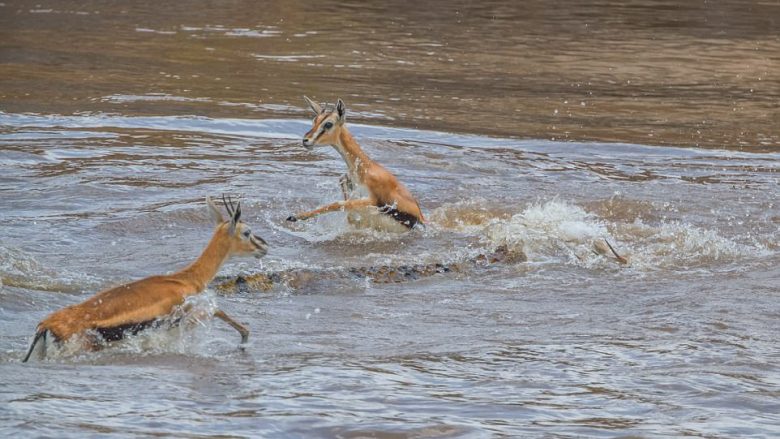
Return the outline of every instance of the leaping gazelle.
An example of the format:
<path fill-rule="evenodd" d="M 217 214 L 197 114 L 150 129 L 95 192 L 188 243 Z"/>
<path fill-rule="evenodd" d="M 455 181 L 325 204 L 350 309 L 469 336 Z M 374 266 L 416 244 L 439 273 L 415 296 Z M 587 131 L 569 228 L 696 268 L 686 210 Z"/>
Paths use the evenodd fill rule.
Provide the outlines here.
<path fill-rule="evenodd" d="M 212 218 L 218 224 L 210 241 L 198 259 L 182 270 L 170 275 L 153 276 L 101 292 L 81 303 L 69 306 L 53 313 L 40 322 L 24 362 L 29 359 L 37 343 L 43 338 L 44 344 L 49 332 L 57 342 L 64 342 L 75 336 L 84 336 L 85 347 L 95 349 L 99 347 L 99 337 L 106 341 L 116 341 L 128 334 L 135 334 L 144 329 L 162 325 L 188 297 L 202 292 L 214 277 L 224 262 L 234 255 L 252 255 L 261 259 L 267 252 L 267 243 L 261 238 L 253 234 L 249 227 L 241 221 L 241 202 L 235 205 L 222 197 L 230 217 L 225 219 L 210 198 L 206 199 Z M 217 310 L 213 315 L 229 324 L 241 334 L 243 344 L 248 340 L 249 331 L 242 325 L 232 319 L 221 310 Z"/>
<path fill-rule="evenodd" d="M 338 151 L 346 163 L 348 171 L 340 180 L 344 200 L 326 205 L 314 210 L 293 215 L 287 218 L 288 221 L 306 220 L 319 214 L 336 211 L 347 211 L 349 223 L 359 225 L 401 231 L 410 229 L 418 224 L 424 224 L 425 220 L 417 201 L 409 191 L 390 171 L 368 157 L 350 133 L 345 124 L 346 110 L 344 102 L 339 98 L 334 109 L 324 108 L 304 95 L 306 101 L 315 115 L 312 128 L 303 138 L 303 146 L 311 150 L 314 146 L 331 145 Z M 392 221 L 383 221 L 384 217 Z"/>

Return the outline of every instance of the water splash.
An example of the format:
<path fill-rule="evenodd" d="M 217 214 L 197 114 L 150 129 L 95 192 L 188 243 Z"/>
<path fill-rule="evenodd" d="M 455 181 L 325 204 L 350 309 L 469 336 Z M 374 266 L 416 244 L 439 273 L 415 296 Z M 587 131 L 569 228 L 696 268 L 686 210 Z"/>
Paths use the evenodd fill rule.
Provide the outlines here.
<path fill-rule="evenodd" d="M 724 237 L 717 231 L 679 222 L 661 222 L 654 224 L 645 224 L 640 217 L 629 223 L 609 221 L 574 204 L 557 199 L 533 203 L 507 220 L 494 219 L 482 232 L 487 240 L 494 245 L 506 245 L 526 252 L 530 260 L 558 260 L 563 257 L 567 262 L 592 266 L 600 258 L 599 242 L 605 239 L 613 243 L 621 254 L 629 255 L 632 268 L 644 271 L 672 269 L 681 271 L 703 267 L 710 267 L 716 263 L 726 264 L 737 263 L 744 259 L 771 255 L 772 251 L 766 246 L 759 243 L 740 243 L 736 239 Z"/>
<path fill-rule="evenodd" d="M 218 310 L 216 296 L 210 289 L 203 293 L 188 297 L 183 304 L 162 320 L 162 324 L 154 328 L 150 328 L 133 335 L 128 335 L 120 341 L 104 342 L 96 331 L 75 336 L 63 343 L 52 343 L 50 338 L 45 347 L 37 346 L 35 358 L 41 359 L 40 349 L 45 349 L 45 355 L 42 359 L 47 362 L 100 362 L 106 359 L 114 359 L 118 356 L 152 356 L 164 354 L 178 354 L 197 357 L 211 357 L 218 351 L 235 341 L 212 336 L 213 314 Z M 96 350 L 88 347 L 92 340 L 99 340 Z"/>
<path fill-rule="evenodd" d="M 520 213 L 513 215 L 507 220 L 497 220 L 486 226 L 483 233 L 486 239 L 494 245 L 505 245 L 512 249 L 525 252 L 531 260 L 543 260 L 563 256 L 571 262 L 580 262 L 590 258 L 595 241 L 609 236 L 606 224 L 594 215 L 585 211 L 582 207 L 557 199 L 544 202 L 537 202 L 530 205 Z"/>
<path fill-rule="evenodd" d="M 639 219 L 632 223 L 616 225 L 614 229 L 624 242 L 630 243 L 633 254 L 633 265 L 643 270 L 657 270 L 668 269 L 681 271 L 700 268 L 713 268 L 714 264 L 740 263 L 743 259 L 770 256 L 773 252 L 760 243 L 740 243 L 736 239 L 724 237 L 717 230 L 711 230 L 680 222 L 661 223 L 656 225 L 646 224 Z"/>

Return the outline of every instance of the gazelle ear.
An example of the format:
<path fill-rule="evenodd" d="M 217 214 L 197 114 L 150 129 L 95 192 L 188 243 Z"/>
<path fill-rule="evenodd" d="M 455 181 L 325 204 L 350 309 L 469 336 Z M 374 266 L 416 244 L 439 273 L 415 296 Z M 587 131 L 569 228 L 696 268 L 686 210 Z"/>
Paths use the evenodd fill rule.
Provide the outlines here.
<path fill-rule="evenodd" d="M 337 113 L 339 122 L 341 123 L 345 122 L 346 111 L 346 107 L 342 99 L 340 97 L 337 101 L 336 108 Z"/>
<path fill-rule="evenodd" d="M 322 107 L 317 103 L 311 100 L 311 99 L 304 95 L 303 97 L 310 107 L 315 114 L 316 115 L 318 115 L 322 113 Z"/>
<path fill-rule="evenodd" d="M 235 208 L 235 209 L 234 213 L 231 219 L 230 230 L 230 234 L 234 233 L 237 225 L 240 220 L 241 214 L 241 204 L 242 203 L 238 202 Z"/>
<path fill-rule="evenodd" d="M 216 224 L 220 224 L 225 221 L 220 211 L 209 196 L 206 196 L 206 200 L 209 210 L 209 212 L 213 220 Z"/>

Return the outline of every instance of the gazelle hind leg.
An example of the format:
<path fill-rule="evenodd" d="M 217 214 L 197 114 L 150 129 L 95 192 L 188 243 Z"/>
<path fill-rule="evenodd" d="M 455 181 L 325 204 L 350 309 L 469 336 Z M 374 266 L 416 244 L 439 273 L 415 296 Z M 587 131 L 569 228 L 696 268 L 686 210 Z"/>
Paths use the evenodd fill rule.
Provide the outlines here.
<path fill-rule="evenodd" d="M 339 182 L 340 188 L 343 195 L 344 201 L 348 201 L 354 189 L 354 186 L 351 179 L 349 178 L 348 174 L 345 174 L 340 177 Z M 347 214 L 347 222 L 354 227 L 360 227 L 360 214 L 349 212 Z"/>

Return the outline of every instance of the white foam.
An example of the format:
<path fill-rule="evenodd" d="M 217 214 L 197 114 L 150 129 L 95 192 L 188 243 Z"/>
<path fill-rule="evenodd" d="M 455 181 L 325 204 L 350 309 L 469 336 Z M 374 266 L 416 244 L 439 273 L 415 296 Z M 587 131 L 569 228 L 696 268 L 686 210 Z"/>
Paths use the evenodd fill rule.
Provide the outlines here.
<path fill-rule="evenodd" d="M 530 205 L 520 213 L 514 215 L 507 221 L 495 221 L 486 227 L 484 233 L 486 238 L 495 245 L 507 245 L 510 249 L 524 251 L 530 259 L 549 257 L 563 253 L 568 258 L 581 259 L 580 254 L 588 254 L 593 241 L 609 235 L 605 224 L 594 215 L 587 212 L 581 207 L 556 199 L 544 202 L 538 202 Z"/>
<path fill-rule="evenodd" d="M 508 220 L 495 220 L 484 229 L 484 237 L 494 245 L 506 245 L 513 249 L 525 251 L 531 261 L 559 261 L 562 256 L 569 262 L 591 266 L 607 259 L 594 252 L 594 243 L 606 238 L 622 256 L 628 256 L 631 268 L 643 271 L 650 271 L 666 269 L 681 270 L 711 266 L 715 263 L 734 263 L 744 259 L 771 255 L 772 251 L 767 246 L 758 244 L 753 240 L 748 243 L 739 243 L 736 238 L 723 237 L 718 231 L 705 229 L 690 224 L 676 223 L 645 224 L 640 219 L 630 223 L 616 223 L 607 221 L 570 202 L 555 199 L 529 205 L 520 213 L 514 215 Z"/>
<path fill-rule="evenodd" d="M 705 229 L 692 225 L 678 222 L 649 225 L 638 220 L 633 223 L 616 227 L 616 233 L 620 234 L 625 242 L 629 242 L 633 250 L 632 265 L 645 270 L 670 269 L 682 270 L 708 266 L 714 263 L 722 263 L 735 262 L 750 257 L 763 257 L 773 253 L 766 246 L 753 242 L 749 244 L 739 243 L 735 239 L 722 236 L 717 231 Z"/>

